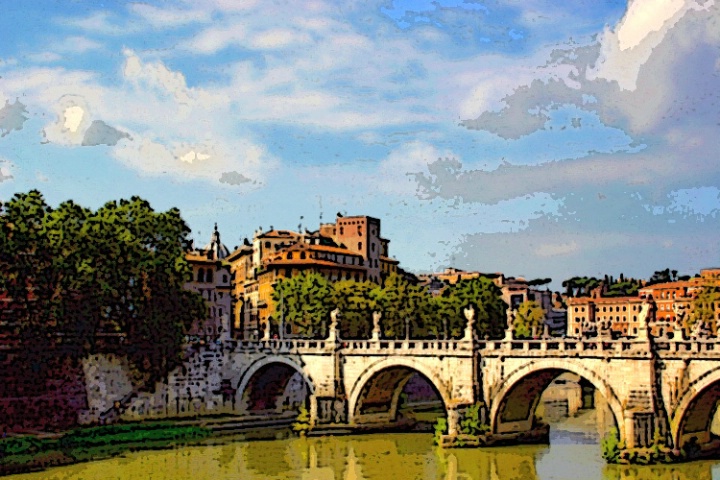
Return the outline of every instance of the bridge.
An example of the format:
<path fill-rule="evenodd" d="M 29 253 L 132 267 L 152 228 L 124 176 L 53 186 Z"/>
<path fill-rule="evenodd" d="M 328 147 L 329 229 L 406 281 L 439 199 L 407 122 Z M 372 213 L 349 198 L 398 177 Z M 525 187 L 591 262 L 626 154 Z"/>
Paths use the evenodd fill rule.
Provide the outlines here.
<path fill-rule="evenodd" d="M 125 419 L 153 418 L 211 414 L 231 414 L 249 417 L 271 414 L 293 416 L 293 402 L 307 402 L 312 423 L 317 427 L 327 426 L 357 428 L 388 425 L 398 420 L 401 392 L 413 376 L 420 376 L 433 388 L 447 415 L 449 434 L 456 433 L 469 407 L 481 401 L 483 418 L 495 438 L 520 438 L 536 424 L 535 411 L 544 390 L 561 374 L 568 372 L 578 375 L 603 395 L 611 410 L 622 441 L 630 448 L 648 447 L 658 437 L 677 450 L 691 442 L 704 449 L 718 449 L 718 439 L 711 434 L 711 422 L 720 398 L 720 343 L 713 340 L 658 339 L 643 332 L 634 339 L 573 338 L 517 339 L 480 340 L 474 337 L 470 319 L 463 338 L 451 340 L 381 339 L 377 325 L 370 340 L 343 340 L 332 327 L 328 338 L 320 340 L 294 339 L 265 339 L 251 342 L 231 341 L 189 349 L 186 365 L 172 373 L 164 384 L 159 384 L 152 394 L 129 394 L 128 386 L 118 373 L 118 360 L 100 362 L 85 370 L 90 382 L 102 382 L 103 389 L 88 389 L 88 420 L 125 402 L 118 415 Z"/>

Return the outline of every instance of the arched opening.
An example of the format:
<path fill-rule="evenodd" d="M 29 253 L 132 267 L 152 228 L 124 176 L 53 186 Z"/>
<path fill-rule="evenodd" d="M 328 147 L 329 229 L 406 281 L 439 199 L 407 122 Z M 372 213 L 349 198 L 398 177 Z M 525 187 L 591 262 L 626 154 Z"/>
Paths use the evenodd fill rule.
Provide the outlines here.
<path fill-rule="evenodd" d="M 237 407 L 241 415 L 260 416 L 267 418 L 278 417 L 295 418 L 298 414 L 301 406 L 309 410 L 309 400 L 312 393 L 312 387 L 309 380 L 296 365 L 286 361 L 271 361 L 250 368 L 238 385 L 239 398 Z"/>
<path fill-rule="evenodd" d="M 355 425 L 417 431 L 430 431 L 438 418 L 447 416 L 445 401 L 431 379 L 412 367 L 396 365 L 381 369 L 370 376 L 363 384 L 350 407 L 353 411 L 351 420 Z"/>
<path fill-rule="evenodd" d="M 703 388 L 691 398 L 681 403 L 678 409 L 679 419 L 675 436 L 675 447 L 684 451 L 690 457 L 714 455 L 720 452 L 720 412 L 718 408 L 720 404 L 720 380 L 716 380 Z"/>
<path fill-rule="evenodd" d="M 549 427 L 549 443 L 598 444 L 612 429 L 620 426 L 617 420 L 622 415 L 619 403 L 611 391 L 601 382 L 594 378 L 590 380 L 588 375 L 562 368 L 545 368 L 531 370 L 512 376 L 506 387 L 499 392 L 491 413 L 491 426 L 494 434 L 510 436 L 530 432 L 541 432 Z"/>

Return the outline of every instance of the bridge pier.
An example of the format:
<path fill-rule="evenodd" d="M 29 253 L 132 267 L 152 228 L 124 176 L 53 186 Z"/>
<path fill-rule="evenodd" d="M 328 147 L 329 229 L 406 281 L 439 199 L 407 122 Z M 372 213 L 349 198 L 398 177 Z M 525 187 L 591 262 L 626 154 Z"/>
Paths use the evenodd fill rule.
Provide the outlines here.
<path fill-rule="evenodd" d="M 330 396 L 316 396 L 314 395 L 310 397 L 310 408 L 311 424 L 316 425 L 343 424 L 348 423 L 348 414 L 347 416 L 348 407 L 346 399 Z"/>

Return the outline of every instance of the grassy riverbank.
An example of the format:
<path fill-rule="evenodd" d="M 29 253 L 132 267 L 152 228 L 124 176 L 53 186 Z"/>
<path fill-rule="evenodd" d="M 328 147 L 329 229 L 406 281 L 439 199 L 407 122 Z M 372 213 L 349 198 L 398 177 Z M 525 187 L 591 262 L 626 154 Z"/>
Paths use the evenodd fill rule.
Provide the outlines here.
<path fill-rule="evenodd" d="M 54 438 L 44 438 L 36 436 L 19 436 L 0 439 L 0 475 L 40 470 L 53 466 L 63 465 L 110 457 L 134 450 L 167 448 L 175 445 L 196 442 L 209 437 L 212 433 L 209 429 L 194 425 L 180 424 L 168 421 L 130 423 L 81 428 L 70 431 Z"/>

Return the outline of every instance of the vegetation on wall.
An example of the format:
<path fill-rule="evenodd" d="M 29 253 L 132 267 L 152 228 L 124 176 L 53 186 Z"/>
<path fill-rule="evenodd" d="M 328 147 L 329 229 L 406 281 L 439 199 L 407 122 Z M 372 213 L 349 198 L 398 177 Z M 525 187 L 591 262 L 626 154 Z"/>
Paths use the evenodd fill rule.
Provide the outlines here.
<path fill-rule="evenodd" d="M 6 333 L 18 339 L 24 353 L 36 364 L 43 364 L 43 356 L 68 355 L 78 357 L 108 349 L 127 356 L 137 384 L 149 386 L 180 363 L 184 333 L 195 319 L 204 318 L 206 307 L 201 297 L 182 288 L 192 274 L 184 257 L 189 245 L 189 229 L 176 209 L 156 213 L 147 202 L 137 197 L 107 203 L 95 212 L 67 200 L 55 209 L 46 204 L 41 192 L 33 191 L 14 195 L 6 204 L 0 204 L 0 297 L 6 301 L 0 312 L 1 318 L 12 331 Z"/>

